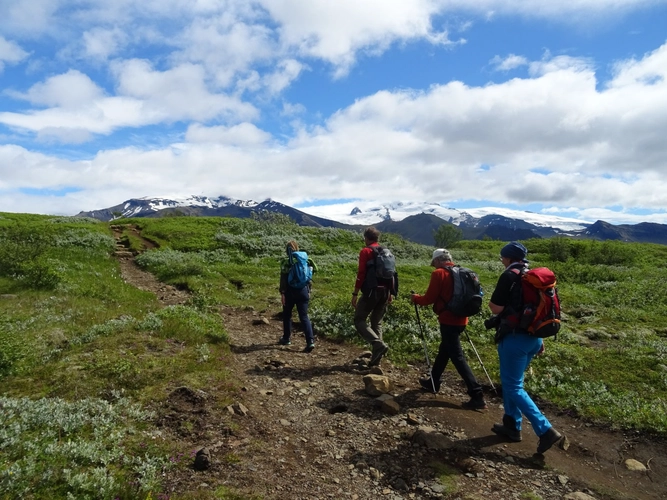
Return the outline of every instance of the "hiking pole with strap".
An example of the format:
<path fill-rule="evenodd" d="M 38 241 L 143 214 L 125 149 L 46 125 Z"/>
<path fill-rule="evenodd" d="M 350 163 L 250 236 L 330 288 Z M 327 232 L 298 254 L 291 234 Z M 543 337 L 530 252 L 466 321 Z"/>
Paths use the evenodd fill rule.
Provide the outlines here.
<path fill-rule="evenodd" d="M 494 392 L 498 395 L 498 393 L 486 369 L 484 364 L 481 359 L 481 358 L 470 337 L 467 331 L 464 330 L 465 334 L 469 341 L 487 377 Z"/>
<path fill-rule="evenodd" d="M 414 304 L 415 308 L 416 316 L 419 328 L 421 333 L 425 356 L 429 373 L 429 377 L 431 381 L 433 392 L 434 394 L 438 393 L 435 387 L 435 383 L 433 379 L 431 366 L 428 354 L 428 351 L 425 334 L 421 322 L 417 304 Z M 416 291 L 412 290 L 410 292 L 413 296 Z"/>

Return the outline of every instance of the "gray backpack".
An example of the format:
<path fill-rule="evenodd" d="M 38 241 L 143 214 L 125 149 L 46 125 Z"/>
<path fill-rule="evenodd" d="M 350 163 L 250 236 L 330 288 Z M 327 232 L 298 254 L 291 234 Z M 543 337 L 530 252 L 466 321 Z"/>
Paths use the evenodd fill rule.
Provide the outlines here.
<path fill-rule="evenodd" d="M 398 283 L 395 258 L 392 252 L 387 248 L 379 246 L 372 247 L 374 254 L 372 259 L 368 261 L 367 265 L 366 278 L 361 289 L 363 294 L 369 296 L 378 286 L 387 287 L 392 295 L 396 296 L 398 291 Z"/>

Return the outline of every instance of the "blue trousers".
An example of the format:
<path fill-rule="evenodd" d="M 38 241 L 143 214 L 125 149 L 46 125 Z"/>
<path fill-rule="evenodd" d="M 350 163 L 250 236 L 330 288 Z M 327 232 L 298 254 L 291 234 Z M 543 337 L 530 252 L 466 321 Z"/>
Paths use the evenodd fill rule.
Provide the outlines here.
<path fill-rule="evenodd" d="M 291 337 L 292 321 L 291 317 L 294 306 L 296 306 L 299 319 L 305 334 L 307 345 L 314 343 L 314 337 L 311 323 L 308 316 L 308 308 L 310 295 L 308 285 L 299 290 L 288 288 L 285 294 L 285 304 L 283 308 L 283 338 L 288 341 Z"/>
<path fill-rule="evenodd" d="M 497 347 L 500 364 L 500 375 L 502 386 L 504 413 L 515 421 L 516 429 L 521 430 L 522 413 L 529 420 L 536 434 L 541 437 L 552 426 L 524 389 L 524 374 L 532 359 L 542 347 L 542 339 L 522 333 L 508 333 L 500 342 Z"/>

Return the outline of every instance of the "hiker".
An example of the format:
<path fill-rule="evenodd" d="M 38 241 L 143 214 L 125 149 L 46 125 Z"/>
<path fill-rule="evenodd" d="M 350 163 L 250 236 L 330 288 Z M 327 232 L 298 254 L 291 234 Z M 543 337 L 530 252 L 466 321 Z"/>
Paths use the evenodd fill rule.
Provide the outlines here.
<path fill-rule="evenodd" d="M 358 270 L 351 302 L 352 307 L 355 308 L 354 319 L 355 328 L 363 339 L 370 343 L 372 350 L 369 366 L 377 366 L 390 347 L 382 339 L 381 322 L 387 310 L 388 304 L 392 302 L 393 298 L 397 291 L 397 285 L 394 280 L 382 280 L 375 277 L 375 266 L 376 256 L 381 248 L 379 244 L 380 233 L 375 227 L 370 226 L 363 232 L 365 247 L 359 252 Z M 363 294 L 358 298 L 360 289 Z M 367 321 L 370 315 L 370 327 Z"/>
<path fill-rule="evenodd" d="M 289 241 L 286 246 L 287 256 L 281 260 L 280 286 L 281 300 L 283 307 L 283 335 L 277 342 L 281 345 L 291 345 L 292 313 L 295 304 L 300 321 L 305 334 L 306 346 L 304 352 L 311 353 L 315 347 L 312 326 L 308 316 L 308 309 L 310 297 L 312 273 L 316 272 L 317 268 L 314 262 L 309 258 L 305 252 L 299 252 L 298 244 L 294 241 Z M 299 269 L 300 264 L 305 269 Z M 304 274 L 299 276 L 299 270 Z"/>
<path fill-rule="evenodd" d="M 450 252 L 443 248 L 433 251 L 431 264 L 435 269 L 431 275 L 427 290 L 424 295 L 414 294 L 410 297 L 413 303 L 422 306 L 433 305 L 433 310 L 437 314 L 440 326 L 441 340 L 438 352 L 432 367 L 430 377 L 418 380 L 422 389 L 435 393 L 439 391 L 442 375 L 450 359 L 466 385 L 470 400 L 462 403 L 462 407 L 468 409 L 486 409 L 487 405 L 484 399 L 482 387 L 477 381 L 468 364 L 460 343 L 460 337 L 468 323 L 468 317 L 456 315 L 446 308 L 453 295 L 453 281 L 451 272 L 446 268 L 454 266 Z"/>
<path fill-rule="evenodd" d="M 521 275 L 511 269 L 523 270 L 528 268 L 527 249 L 519 242 L 510 242 L 501 249 L 500 258 L 506 269 L 500 276 L 488 306 L 498 320 L 496 338 L 500 369 L 504 410 L 501 424 L 494 424 L 492 431 L 514 442 L 521 442 L 522 414 L 529 420 L 535 433 L 539 438 L 537 453 L 544 453 L 560 440 L 561 434 L 555 430 L 524 389 L 524 374 L 534 356 L 541 353 L 544 347 L 542 338 L 530 335 L 528 331 L 517 326 L 513 327 L 502 321 L 503 317 L 521 308 L 521 304 L 513 304 L 522 294 L 511 293 L 514 286 L 520 286 Z"/>

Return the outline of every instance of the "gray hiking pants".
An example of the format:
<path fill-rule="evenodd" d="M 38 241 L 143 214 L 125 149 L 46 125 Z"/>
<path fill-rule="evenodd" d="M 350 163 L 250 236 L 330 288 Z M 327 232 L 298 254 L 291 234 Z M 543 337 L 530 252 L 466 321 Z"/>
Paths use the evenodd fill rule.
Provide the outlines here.
<path fill-rule="evenodd" d="M 380 288 L 373 291 L 369 297 L 362 294 L 358 300 L 354 315 L 354 324 L 357 331 L 363 339 L 370 343 L 375 352 L 383 345 L 381 323 L 387 309 L 389 294 L 388 290 Z M 370 315 L 370 327 L 367 321 Z"/>

